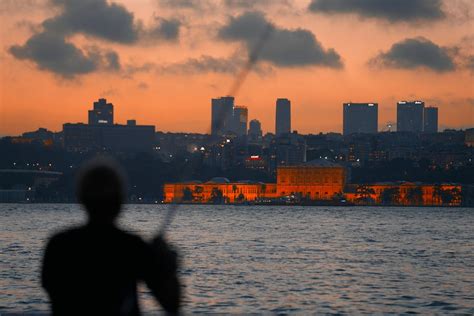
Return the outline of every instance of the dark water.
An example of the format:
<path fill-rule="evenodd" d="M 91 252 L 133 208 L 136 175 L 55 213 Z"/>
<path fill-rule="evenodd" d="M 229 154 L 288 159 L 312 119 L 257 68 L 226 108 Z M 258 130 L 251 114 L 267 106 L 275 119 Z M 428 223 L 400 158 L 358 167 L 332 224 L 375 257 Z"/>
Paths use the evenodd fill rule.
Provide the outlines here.
<path fill-rule="evenodd" d="M 168 238 L 181 249 L 183 257 L 182 273 L 185 285 L 185 312 L 225 312 L 324 313 L 371 314 L 375 313 L 474 314 L 474 209 L 413 208 L 366 208 L 191 206 L 179 207 Z M 39 312 L 48 310 L 47 297 L 39 285 L 39 265 L 45 240 L 52 232 L 84 220 L 81 210 L 77 205 L 0 205 L 1 222 L 0 227 L 0 312 Z M 120 221 L 122 226 L 147 238 L 151 237 L 161 222 L 166 206 L 153 206 L 129 205 Z M 159 309 L 143 287 L 141 295 L 142 310 L 151 312 Z"/>

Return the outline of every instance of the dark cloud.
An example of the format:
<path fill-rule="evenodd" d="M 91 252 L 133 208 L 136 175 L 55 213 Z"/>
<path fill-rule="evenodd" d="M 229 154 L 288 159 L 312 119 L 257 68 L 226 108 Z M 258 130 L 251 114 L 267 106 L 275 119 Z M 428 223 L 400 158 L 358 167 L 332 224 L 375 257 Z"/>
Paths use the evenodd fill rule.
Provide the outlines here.
<path fill-rule="evenodd" d="M 110 3 L 105 0 L 52 0 L 55 5 L 62 7 L 62 13 L 54 17 L 43 22 L 43 25 L 46 30 L 52 30 L 66 34 L 81 33 L 92 36 L 115 42 L 124 43 L 132 43 L 138 40 L 140 29 L 135 23 L 133 13 L 129 12 L 124 6 L 114 3 Z"/>
<path fill-rule="evenodd" d="M 474 55 L 470 56 L 469 55 L 466 59 L 466 65 L 468 69 L 474 72 Z"/>
<path fill-rule="evenodd" d="M 16 58 L 35 62 L 40 69 L 49 71 L 64 77 L 73 77 L 77 75 L 86 74 L 98 70 L 117 71 L 122 69 L 119 56 L 116 52 L 104 50 L 94 46 L 90 46 L 84 50 L 77 47 L 67 39 L 79 33 L 84 35 L 122 44 L 135 44 L 141 39 L 149 41 L 151 39 L 176 40 L 179 35 L 180 21 L 173 19 L 156 18 L 156 23 L 149 29 L 143 28 L 141 21 L 136 21 L 133 14 L 127 10 L 124 6 L 104 0 L 51 0 L 52 3 L 61 9 L 57 15 L 44 21 L 24 45 L 15 45 L 10 47 L 9 52 Z"/>
<path fill-rule="evenodd" d="M 371 18 L 384 19 L 393 22 L 410 22 L 424 20 L 437 20 L 442 19 L 445 15 L 442 9 L 442 0 L 312 0 L 309 6 L 309 10 L 316 13 L 337 14 L 356 14 L 365 18 Z"/>
<path fill-rule="evenodd" d="M 156 24 L 150 28 L 146 33 L 148 39 L 158 39 L 162 40 L 173 41 L 178 39 L 181 25 L 180 21 L 176 19 L 172 19 L 156 18 Z"/>
<path fill-rule="evenodd" d="M 183 62 L 160 66 L 157 70 L 160 73 L 192 74 L 207 73 L 213 72 L 214 73 L 226 73 L 235 74 L 240 69 L 244 62 L 243 60 L 236 57 L 237 56 L 232 56 L 229 58 L 220 58 L 204 55 L 198 58 L 190 58 Z"/>
<path fill-rule="evenodd" d="M 201 10 L 213 8 L 215 7 L 214 3 L 208 0 L 158 0 L 160 6 L 165 7 L 167 7 L 175 9 L 184 9 Z"/>
<path fill-rule="evenodd" d="M 252 9 L 259 7 L 259 8 L 273 6 L 278 5 L 287 6 L 291 6 L 291 4 L 289 0 L 223 0 L 224 5 L 227 7 L 231 8 Z"/>
<path fill-rule="evenodd" d="M 418 37 L 404 40 L 396 43 L 386 52 L 381 53 L 369 62 L 372 64 L 393 68 L 408 69 L 427 68 L 437 72 L 444 72 L 453 71 L 455 68 L 455 64 L 449 48 L 441 47 L 427 39 L 422 37 Z"/>
<path fill-rule="evenodd" d="M 106 62 L 106 68 L 110 70 L 117 71 L 121 69 L 120 59 L 118 54 L 117 53 L 113 51 L 108 51 L 110 52 L 105 53 L 104 58 Z"/>
<path fill-rule="evenodd" d="M 280 28 L 267 21 L 263 14 L 256 12 L 247 12 L 237 17 L 231 17 L 228 23 L 219 30 L 218 37 L 223 40 L 232 41 L 240 41 L 246 44 L 247 52 L 249 55 L 255 46 L 259 42 L 264 34 L 269 34 L 260 53 L 259 58 L 279 66 L 287 67 L 317 65 L 338 68 L 342 68 L 342 62 L 338 53 L 333 49 L 329 49 L 325 50 L 317 40 L 313 33 L 304 29 L 297 29 L 293 30 Z"/>
<path fill-rule="evenodd" d="M 79 74 L 83 74 L 92 72 L 98 68 L 102 58 L 94 52 L 86 53 L 76 47 L 72 44 L 66 42 L 63 37 L 48 33 L 39 33 L 34 35 L 22 46 L 12 46 L 9 51 L 14 56 L 19 59 L 24 59 L 34 61 L 40 69 L 51 71 L 64 77 L 72 77 Z"/>

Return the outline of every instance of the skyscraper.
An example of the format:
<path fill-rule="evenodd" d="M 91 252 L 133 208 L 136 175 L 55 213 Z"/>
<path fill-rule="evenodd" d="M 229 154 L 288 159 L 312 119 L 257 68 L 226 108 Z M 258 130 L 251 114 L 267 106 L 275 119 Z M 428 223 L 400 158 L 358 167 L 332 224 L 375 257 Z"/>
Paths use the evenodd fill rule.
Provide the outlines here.
<path fill-rule="evenodd" d="M 377 133 L 378 129 L 378 103 L 343 103 L 343 134 L 346 135 L 357 133 Z"/>
<path fill-rule="evenodd" d="M 235 106 L 233 112 L 233 116 L 234 126 L 233 130 L 237 136 L 243 136 L 247 135 L 248 110 L 247 107 L 243 106 Z"/>
<path fill-rule="evenodd" d="M 276 102 L 276 123 L 275 130 L 276 136 L 281 136 L 279 135 L 287 134 L 291 132 L 291 104 L 290 100 L 282 98 L 278 98 Z"/>
<path fill-rule="evenodd" d="M 233 119 L 234 97 L 227 96 L 211 100 L 211 134 L 219 136 L 233 130 Z"/>
<path fill-rule="evenodd" d="M 262 136 L 262 132 L 261 125 L 260 121 L 259 121 L 255 119 L 253 120 L 251 120 L 249 124 L 249 128 L 248 133 L 250 142 L 251 141 L 257 141 L 261 140 Z"/>
<path fill-rule="evenodd" d="M 423 121 L 424 119 L 424 132 L 431 133 L 437 133 L 438 131 L 438 108 L 436 107 L 425 107 L 424 110 Z"/>
<path fill-rule="evenodd" d="M 113 108 L 113 103 L 107 103 L 107 99 L 102 98 L 97 101 L 93 103 L 93 110 L 88 110 L 88 125 L 114 125 Z"/>
<path fill-rule="evenodd" d="M 424 101 L 414 101 L 410 102 L 404 101 L 399 101 L 397 104 L 397 132 L 423 132 L 423 123 Z"/>

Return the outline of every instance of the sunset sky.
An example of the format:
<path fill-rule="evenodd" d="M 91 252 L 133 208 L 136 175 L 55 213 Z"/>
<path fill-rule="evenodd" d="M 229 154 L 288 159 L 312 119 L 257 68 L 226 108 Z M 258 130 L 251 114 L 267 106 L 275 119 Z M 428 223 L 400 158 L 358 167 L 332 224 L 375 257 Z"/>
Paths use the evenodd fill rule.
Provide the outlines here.
<path fill-rule="evenodd" d="M 228 94 L 237 75 L 244 66 L 253 47 L 267 34 L 257 63 L 235 96 L 237 104 L 249 107 L 249 119 L 260 119 L 264 132 L 274 132 L 275 100 L 279 97 L 289 98 L 292 103 L 292 128 L 301 133 L 342 132 L 342 102 L 379 102 L 379 129 L 384 130 L 387 123 L 396 121 L 396 101 L 420 99 L 439 108 L 440 129 L 474 127 L 474 0 L 294 0 L 106 0 L 0 0 L 0 75 L 0 135 L 15 135 L 42 127 L 59 132 L 65 122 L 85 122 L 93 101 L 103 96 L 115 105 L 115 122 L 124 123 L 128 119 L 136 119 L 139 124 L 153 124 L 159 131 L 210 132 L 210 99 Z"/>

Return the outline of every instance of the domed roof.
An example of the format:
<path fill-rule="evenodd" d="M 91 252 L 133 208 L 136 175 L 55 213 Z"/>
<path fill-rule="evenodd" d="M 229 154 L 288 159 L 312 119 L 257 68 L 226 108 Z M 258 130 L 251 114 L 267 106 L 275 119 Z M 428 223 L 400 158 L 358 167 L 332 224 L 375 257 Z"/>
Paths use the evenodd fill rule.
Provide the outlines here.
<path fill-rule="evenodd" d="M 212 178 L 209 182 L 208 180 L 208 183 L 214 183 L 219 184 L 230 183 L 229 179 L 228 179 L 224 177 L 216 177 Z"/>

